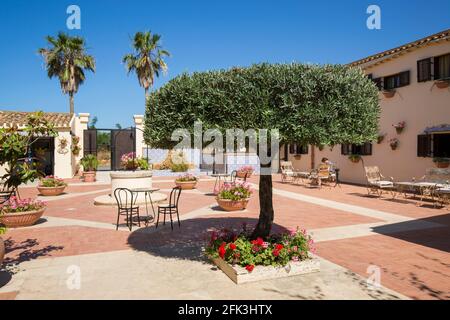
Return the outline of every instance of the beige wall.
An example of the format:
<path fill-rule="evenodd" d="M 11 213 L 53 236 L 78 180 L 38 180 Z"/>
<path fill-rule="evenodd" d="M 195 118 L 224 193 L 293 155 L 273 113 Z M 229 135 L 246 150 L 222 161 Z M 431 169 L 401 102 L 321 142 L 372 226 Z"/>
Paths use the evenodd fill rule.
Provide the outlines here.
<path fill-rule="evenodd" d="M 450 53 L 450 42 L 446 41 L 440 44 L 433 45 L 416 50 L 376 66 L 364 69 L 368 75 L 372 73 L 374 78 L 387 76 L 404 71 L 410 71 L 410 85 L 396 89 L 397 93 L 393 98 L 387 99 L 380 92 L 380 103 L 382 110 L 380 121 L 380 133 L 387 133 L 384 141 L 380 144 L 374 143 L 372 156 L 363 156 L 363 162 L 354 165 L 346 156 L 341 155 L 341 146 L 337 144 L 332 151 L 327 147 L 322 151 L 315 149 L 316 168 L 322 157 L 326 157 L 337 164 L 341 170 L 340 174 L 341 180 L 354 183 L 365 183 L 364 165 L 378 165 L 386 178 L 391 176 L 397 181 L 409 181 L 414 177 L 419 178 L 423 176 L 426 169 L 434 166 L 431 158 L 417 158 L 417 136 L 423 132 L 425 128 L 445 123 L 450 125 L 450 89 L 440 89 L 433 85 L 433 81 L 417 83 L 417 61 L 429 57 Z M 311 146 L 308 155 L 302 155 L 301 160 L 294 160 L 293 155 L 289 156 L 295 168 L 303 170 L 310 169 L 311 157 Z M 397 134 L 395 129 L 392 125 L 402 121 L 406 121 L 406 127 L 401 134 Z M 388 144 L 391 138 L 399 138 L 399 147 L 394 152 Z"/>

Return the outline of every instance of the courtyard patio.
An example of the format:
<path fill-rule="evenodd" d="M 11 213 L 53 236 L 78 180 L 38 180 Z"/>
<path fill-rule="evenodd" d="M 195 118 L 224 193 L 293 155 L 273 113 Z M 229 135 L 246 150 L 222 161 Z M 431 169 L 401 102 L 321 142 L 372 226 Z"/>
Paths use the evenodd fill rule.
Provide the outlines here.
<path fill-rule="evenodd" d="M 116 232 L 116 209 L 108 206 L 94 206 L 94 198 L 110 193 L 110 185 L 104 182 L 82 183 L 77 179 L 71 179 L 64 195 L 44 198 L 48 205 L 43 218 L 35 226 L 18 229 L 9 229 L 5 235 L 6 257 L 0 276 L 0 300 L 5 299 L 446 299 L 450 298 L 450 213 L 448 209 L 424 205 L 413 199 L 384 197 L 380 199 L 367 195 L 366 188 L 343 184 L 339 187 L 314 189 L 282 182 L 280 175 L 273 175 L 275 218 L 273 232 L 299 227 L 307 229 L 316 242 L 317 254 L 321 261 L 321 272 L 306 275 L 237 285 L 203 257 L 202 250 L 212 229 L 220 227 L 239 227 L 244 223 L 255 226 L 259 213 L 258 192 L 254 193 L 246 210 L 231 213 L 220 210 L 212 193 L 215 179 L 202 175 L 196 190 L 183 190 L 180 201 L 181 229 L 176 225 L 173 232 L 168 224 L 155 228 L 154 223 L 129 231 L 124 223 Z M 153 177 L 153 186 L 168 195 L 174 184 L 173 179 L 168 177 Z M 379 268 L 381 287 L 374 287 L 366 283 L 374 267 Z M 21 197 L 38 197 L 37 189 L 33 186 L 20 188 Z M 79 270 L 80 286 L 72 286 L 71 281 L 74 270 Z M 259 176 L 254 176 L 249 180 L 257 189 Z"/>

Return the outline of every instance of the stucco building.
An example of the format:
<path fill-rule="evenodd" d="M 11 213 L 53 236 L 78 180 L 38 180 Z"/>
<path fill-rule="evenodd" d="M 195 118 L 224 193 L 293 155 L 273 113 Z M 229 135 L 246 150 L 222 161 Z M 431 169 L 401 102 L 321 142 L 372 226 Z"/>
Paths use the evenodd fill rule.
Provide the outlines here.
<path fill-rule="evenodd" d="M 365 184 L 364 166 L 377 165 L 385 177 L 392 177 L 397 181 L 410 181 L 413 177 L 418 178 L 423 176 L 427 168 L 434 167 L 432 157 L 450 157 L 450 89 L 448 85 L 450 77 L 450 29 L 437 34 L 391 49 L 351 63 L 350 66 L 359 67 L 376 83 L 380 90 L 379 94 L 381 110 L 379 129 L 380 135 L 385 135 L 382 143 L 372 142 L 363 146 L 339 145 L 332 149 L 326 146 L 321 150 L 313 146 L 287 146 L 282 148 L 280 157 L 291 161 L 296 169 L 305 170 L 317 167 L 324 156 L 340 167 L 340 177 L 342 181 Z M 359 154 L 363 160 L 358 163 L 352 163 L 348 157 L 352 154 Z M 403 121 L 406 126 L 400 134 L 394 126 Z M 397 139 L 398 147 L 393 151 L 390 145 L 390 139 Z"/>

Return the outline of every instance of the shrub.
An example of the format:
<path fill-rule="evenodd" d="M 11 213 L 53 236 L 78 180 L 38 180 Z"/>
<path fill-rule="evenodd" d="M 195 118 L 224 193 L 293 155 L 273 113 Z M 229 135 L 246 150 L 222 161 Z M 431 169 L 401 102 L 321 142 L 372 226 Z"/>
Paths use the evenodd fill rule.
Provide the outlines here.
<path fill-rule="evenodd" d="M 189 164 L 185 163 L 180 163 L 178 164 L 172 164 L 171 170 L 174 172 L 184 172 L 188 171 L 189 168 Z"/>
<path fill-rule="evenodd" d="M 45 178 L 41 178 L 40 181 L 39 186 L 42 187 L 58 187 L 67 186 L 67 185 L 64 181 L 64 180 L 54 176 L 46 176 Z"/>
<path fill-rule="evenodd" d="M 433 157 L 433 162 L 436 163 L 450 163 L 450 158 L 435 157 L 434 159 Z"/>
<path fill-rule="evenodd" d="M 250 184 L 249 184 L 245 182 L 235 182 L 233 183 L 225 183 L 220 190 L 218 196 L 219 199 L 222 199 L 236 201 L 242 200 L 250 198 L 250 197 L 253 192 L 251 188 Z"/>
<path fill-rule="evenodd" d="M 80 162 L 83 167 L 84 171 L 96 171 L 98 167 L 99 163 L 99 162 L 96 156 L 92 154 L 88 154 L 81 159 Z"/>
<path fill-rule="evenodd" d="M 269 266 L 285 266 L 290 262 L 296 262 L 306 260 L 310 258 L 310 253 L 315 252 L 314 243 L 311 237 L 307 234 L 306 230 L 292 230 L 286 233 L 272 235 L 266 240 L 259 238 L 252 240 L 244 225 L 242 231 L 238 232 L 226 229 L 211 232 L 210 240 L 205 249 L 205 254 L 211 258 L 220 258 L 233 265 L 238 265 L 246 268 L 249 273 L 258 265 Z"/>

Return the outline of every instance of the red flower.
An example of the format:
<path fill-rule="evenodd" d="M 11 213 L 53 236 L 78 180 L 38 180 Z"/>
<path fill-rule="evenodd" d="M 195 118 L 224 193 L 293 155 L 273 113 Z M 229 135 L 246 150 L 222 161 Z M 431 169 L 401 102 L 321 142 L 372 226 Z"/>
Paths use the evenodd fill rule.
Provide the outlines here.
<path fill-rule="evenodd" d="M 253 265 L 248 265 L 245 267 L 248 272 L 252 272 L 253 271 L 255 266 Z"/>
<path fill-rule="evenodd" d="M 220 258 L 224 259 L 226 251 L 224 247 L 220 246 L 222 247 L 219 247 L 218 251 Z"/>
<path fill-rule="evenodd" d="M 234 251 L 235 249 L 236 251 L 236 245 L 233 243 L 232 242 L 229 246 L 230 249 Z"/>
<path fill-rule="evenodd" d="M 278 257 L 279 255 L 279 251 L 275 249 L 272 251 L 272 252 L 275 257 Z"/>
<path fill-rule="evenodd" d="M 259 238 L 250 242 L 254 245 L 260 246 L 263 246 L 264 242 L 264 240 L 263 239 L 259 237 Z"/>
<path fill-rule="evenodd" d="M 276 244 L 275 249 L 278 251 L 282 250 L 284 247 L 284 246 L 280 244 Z"/>

